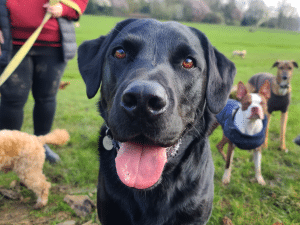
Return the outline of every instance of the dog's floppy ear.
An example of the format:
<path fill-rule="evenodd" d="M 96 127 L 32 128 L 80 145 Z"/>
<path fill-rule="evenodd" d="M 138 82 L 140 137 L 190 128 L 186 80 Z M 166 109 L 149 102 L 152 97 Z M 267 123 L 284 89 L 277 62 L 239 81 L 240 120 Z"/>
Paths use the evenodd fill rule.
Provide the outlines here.
<path fill-rule="evenodd" d="M 293 61 L 292 62 L 294 66 L 294 67 L 298 68 L 298 66 L 297 62 Z"/>
<path fill-rule="evenodd" d="M 104 52 L 100 50 L 101 46 L 107 37 L 106 36 L 102 36 L 97 39 L 92 40 L 83 42 L 79 47 L 78 50 L 78 64 L 79 70 L 84 81 L 86 85 L 86 91 L 88 98 L 90 98 L 94 97 L 98 90 L 100 86 L 101 80 L 102 79 L 101 72 L 103 60 Z"/>
<path fill-rule="evenodd" d="M 272 68 L 277 67 L 279 65 L 280 61 L 278 59 L 272 66 Z"/>
<path fill-rule="evenodd" d="M 227 102 L 231 89 L 236 71 L 234 63 L 229 60 L 221 53 L 213 47 L 205 35 L 200 31 L 194 28 L 191 28 L 192 30 L 198 37 L 204 50 L 207 67 L 207 73 L 208 79 L 206 91 L 206 101 L 209 109 L 212 113 L 217 114 L 223 109 Z"/>
<path fill-rule="evenodd" d="M 105 36 L 101 36 L 97 39 L 86 41 L 81 44 L 78 49 L 78 64 L 79 70 L 84 81 L 86 85 L 86 90 L 88 98 L 93 98 L 99 90 L 102 77 L 102 70 L 105 56 L 109 45 L 113 40 L 121 31 L 125 26 L 137 19 L 127 19 L 117 24 L 113 30 L 109 34 Z"/>

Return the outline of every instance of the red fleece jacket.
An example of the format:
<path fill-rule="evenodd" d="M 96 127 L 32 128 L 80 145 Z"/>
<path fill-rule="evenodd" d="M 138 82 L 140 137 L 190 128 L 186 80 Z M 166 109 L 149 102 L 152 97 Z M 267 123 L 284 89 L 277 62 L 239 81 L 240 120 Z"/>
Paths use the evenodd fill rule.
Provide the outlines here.
<path fill-rule="evenodd" d="M 8 9 L 10 14 L 11 28 L 12 36 L 14 45 L 22 45 L 31 35 L 41 23 L 45 15 L 46 11 L 42 6 L 46 3 L 50 1 L 46 0 L 7 0 L 6 5 Z M 61 46 L 61 38 L 59 25 L 57 19 L 52 17 L 45 25 L 42 30 L 35 44 L 33 45 L 37 45 L 57 47 Z M 63 8 L 62 17 L 66 17 L 68 19 L 77 19 L 79 15 L 75 10 L 63 4 L 62 3 Z M 88 0 L 73 0 L 81 9 L 82 14 L 87 6 Z"/>

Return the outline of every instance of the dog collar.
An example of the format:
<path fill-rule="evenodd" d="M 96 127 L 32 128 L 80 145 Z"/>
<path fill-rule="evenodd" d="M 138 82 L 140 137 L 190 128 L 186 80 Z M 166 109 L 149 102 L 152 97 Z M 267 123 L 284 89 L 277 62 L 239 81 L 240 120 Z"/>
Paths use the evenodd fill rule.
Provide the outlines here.
<path fill-rule="evenodd" d="M 110 151 L 114 149 L 117 151 L 119 151 L 120 147 L 120 143 L 114 140 L 112 136 L 112 134 L 109 128 L 106 126 L 105 136 L 104 137 L 102 141 L 103 147 L 108 151 Z M 167 157 L 173 157 L 173 158 L 177 155 L 181 142 L 181 138 L 176 144 L 172 146 L 167 148 Z"/>

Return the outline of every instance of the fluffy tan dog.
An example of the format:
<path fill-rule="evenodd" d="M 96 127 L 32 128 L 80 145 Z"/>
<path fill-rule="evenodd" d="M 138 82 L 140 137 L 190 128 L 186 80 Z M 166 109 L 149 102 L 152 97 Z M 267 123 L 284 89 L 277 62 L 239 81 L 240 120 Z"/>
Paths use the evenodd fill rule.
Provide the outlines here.
<path fill-rule="evenodd" d="M 46 205 L 48 201 L 48 195 L 51 184 L 46 181 L 46 177 L 43 173 L 43 165 L 45 161 L 45 150 L 43 146 L 45 144 L 63 145 L 69 140 L 69 133 L 65 130 L 58 129 L 44 136 L 37 136 L 18 131 L 4 130 L 0 130 L 0 171 L 7 172 L 13 170 L 24 184 L 35 193 L 38 198 L 34 208 L 40 208 Z"/>

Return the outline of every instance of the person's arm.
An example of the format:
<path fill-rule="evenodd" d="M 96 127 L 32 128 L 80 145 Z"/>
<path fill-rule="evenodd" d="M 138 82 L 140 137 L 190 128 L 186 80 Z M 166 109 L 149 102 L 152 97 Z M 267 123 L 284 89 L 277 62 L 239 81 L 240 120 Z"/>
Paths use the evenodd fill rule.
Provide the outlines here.
<path fill-rule="evenodd" d="M 69 7 L 67 3 L 65 5 L 63 0 L 62 1 L 63 10 L 62 17 L 65 17 L 70 20 L 78 20 L 81 15 L 83 14 L 87 6 L 88 2 L 88 0 L 70 0 L 77 5 L 76 9 Z"/>

